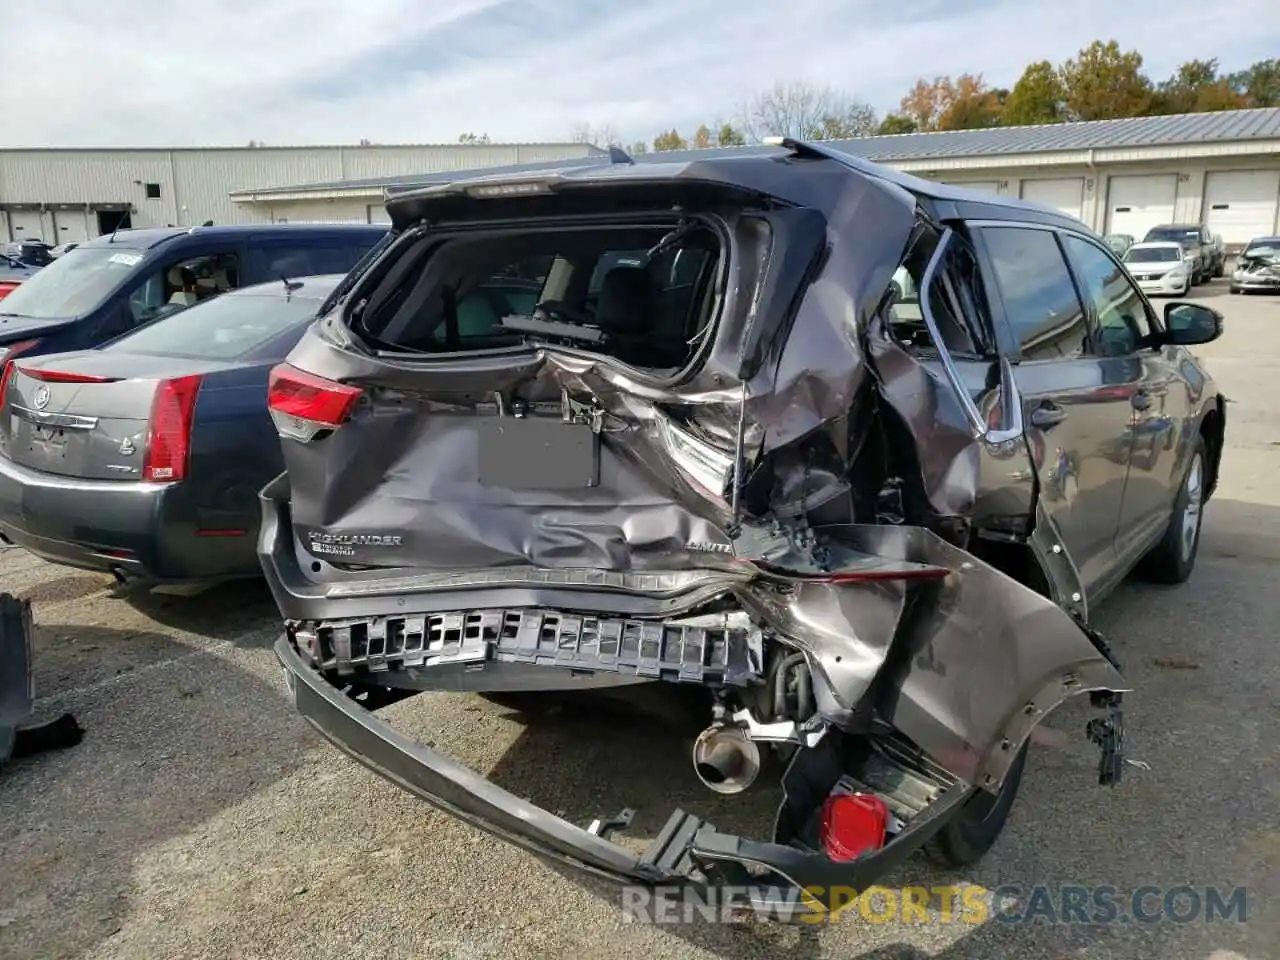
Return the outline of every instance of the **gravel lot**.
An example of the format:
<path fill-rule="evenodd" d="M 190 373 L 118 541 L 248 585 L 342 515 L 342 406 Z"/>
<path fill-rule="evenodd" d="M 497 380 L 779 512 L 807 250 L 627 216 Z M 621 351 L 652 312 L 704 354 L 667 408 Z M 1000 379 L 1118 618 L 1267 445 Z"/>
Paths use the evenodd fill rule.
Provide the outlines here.
<path fill-rule="evenodd" d="M 666 957 L 1099 958 L 1230 960 L 1280 957 L 1280 658 L 1276 654 L 1280 521 L 1280 299 L 1228 296 L 1223 280 L 1197 292 L 1226 313 L 1227 332 L 1203 351 L 1232 405 L 1222 487 L 1208 511 L 1197 571 L 1183 588 L 1125 587 L 1098 615 L 1135 686 L 1127 714 L 1134 755 L 1150 763 L 1113 792 L 1095 786 L 1095 755 L 1087 749 L 1034 749 L 1011 823 L 995 850 L 974 870 L 946 876 L 917 858 L 891 880 L 896 885 L 1108 884 L 1125 891 L 1145 885 L 1247 887 L 1247 922 L 1068 925 L 984 923 L 877 923 L 855 916 L 824 928 L 759 923 L 649 927 L 625 924 L 614 896 L 437 814 L 322 744 L 291 711 L 273 655 L 274 607 L 261 585 L 240 585 L 189 598 L 116 599 L 106 578 L 48 565 L 12 547 L 0 554 L 3 589 L 32 598 L 38 619 L 37 680 L 42 715 L 70 708 L 89 732 L 76 749 L 17 763 L 0 775 L 0 957 L 278 958 L 375 957 Z M 515 791 L 581 820 L 631 804 L 643 808 L 636 832 L 644 837 L 678 803 L 714 811 L 714 801 L 698 791 L 679 737 L 656 734 L 648 744 L 613 739 L 617 728 L 563 717 L 529 722 L 474 697 L 418 697 L 387 711 L 392 718 Z M 1075 737 L 1085 714 L 1077 705 L 1053 720 Z"/>

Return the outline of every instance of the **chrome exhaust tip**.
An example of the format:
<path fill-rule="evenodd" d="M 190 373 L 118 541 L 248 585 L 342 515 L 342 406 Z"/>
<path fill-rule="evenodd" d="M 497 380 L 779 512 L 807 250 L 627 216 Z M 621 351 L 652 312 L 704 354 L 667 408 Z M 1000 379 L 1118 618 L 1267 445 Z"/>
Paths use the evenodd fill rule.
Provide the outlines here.
<path fill-rule="evenodd" d="M 695 772 L 703 784 L 713 791 L 722 794 L 735 794 L 745 791 L 753 784 L 761 768 L 761 757 L 758 747 L 740 727 L 713 726 L 703 731 L 696 740 L 693 749 L 693 760 Z"/>

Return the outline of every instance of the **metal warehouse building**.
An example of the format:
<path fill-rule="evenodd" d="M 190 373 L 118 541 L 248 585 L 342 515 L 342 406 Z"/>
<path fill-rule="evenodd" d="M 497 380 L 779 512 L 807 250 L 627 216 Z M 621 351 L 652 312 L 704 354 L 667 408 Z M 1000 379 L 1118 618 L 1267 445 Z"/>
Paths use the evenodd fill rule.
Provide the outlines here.
<path fill-rule="evenodd" d="M 582 157 L 602 152 L 587 144 L 542 143 L 415 146 L 338 146 L 111 150 L 0 149 L 0 241 L 27 236 L 58 243 L 84 240 L 126 225 L 131 227 L 268 222 L 275 220 L 380 220 L 384 215 L 381 190 L 359 190 L 359 182 L 367 179 Z M 315 199 L 275 203 L 255 200 L 253 189 L 319 181 L 347 181 L 342 192 Z"/>
<path fill-rule="evenodd" d="M 1280 108 L 1259 109 L 1034 126 L 894 135 L 833 142 L 841 150 L 919 176 L 1056 207 L 1080 219 L 1099 233 L 1125 233 L 1141 238 L 1152 225 L 1171 222 L 1206 222 L 1234 250 L 1259 235 L 1280 233 Z"/>

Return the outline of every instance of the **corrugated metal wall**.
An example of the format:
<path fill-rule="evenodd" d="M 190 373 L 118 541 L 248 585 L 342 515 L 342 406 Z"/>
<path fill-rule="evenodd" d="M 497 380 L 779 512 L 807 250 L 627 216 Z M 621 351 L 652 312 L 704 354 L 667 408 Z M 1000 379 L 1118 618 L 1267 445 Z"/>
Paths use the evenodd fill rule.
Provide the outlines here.
<path fill-rule="evenodd" d="M 0 150 L 0 206 L 20 204 L 70 205 L 131 204 L 133 226 L 197 225 L 211 219 L 216 223 L 268 222 L 271 213 L 262 205 L 234 204 L 228 196 L 232 191 L 490 166 L 586 156 L 590 147 L 577 144 L 508 144 L 496 145 L 207 149 L 203 150 Z M 146 184 L 160 184 L 160 198 L 147 198 Z M 96 215 L 88 212 L 89 232 L 96 234 Z M 52 217 L 46 213 L 40 220 L 52 227 Z"/>

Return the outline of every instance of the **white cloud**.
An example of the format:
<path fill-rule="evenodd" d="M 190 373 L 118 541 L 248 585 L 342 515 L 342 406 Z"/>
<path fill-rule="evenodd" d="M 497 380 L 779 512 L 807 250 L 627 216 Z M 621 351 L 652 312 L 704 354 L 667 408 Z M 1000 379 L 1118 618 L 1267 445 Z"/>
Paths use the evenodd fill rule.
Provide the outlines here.
<path fill-rule="evenodd" d="M 496 140 L 562 140 L 580 123 L 608 124 L 629 139 L 647 138 L 672 124 L 687 132 L 702 121 L 730 117 L 754 91 L 795 78 L 836 85 L 885 112 L 920 75 L 980 72 L 993 84 L 1011 85 L 1029 60 L 1062 60 L 1097 37 L 1142 50 L 1151 74 L 1161 79 L 1185 59 L 1215 57 L 1229 70 L 1275 54 L 1280 38 L 1273 0 L 1233 0 L 1230 10 L 1207 15 L 1203 0 L 1166 0 L 1159 15 L 1108 0 L 1077 0 L 1069 4 L 1007 0 L 880 0 L 651 0 L 635 4 L 590 0 L 224 0 L 209 4 L 132 0 L 122 3 L 45 0 L 42 4 L 5 2 L 0 22 L 0 56 L 8 90 L 0 134 L 4 146 L 143 146 L 266 143 L 449 142 L 465 131 L 486 132 Z"/>

